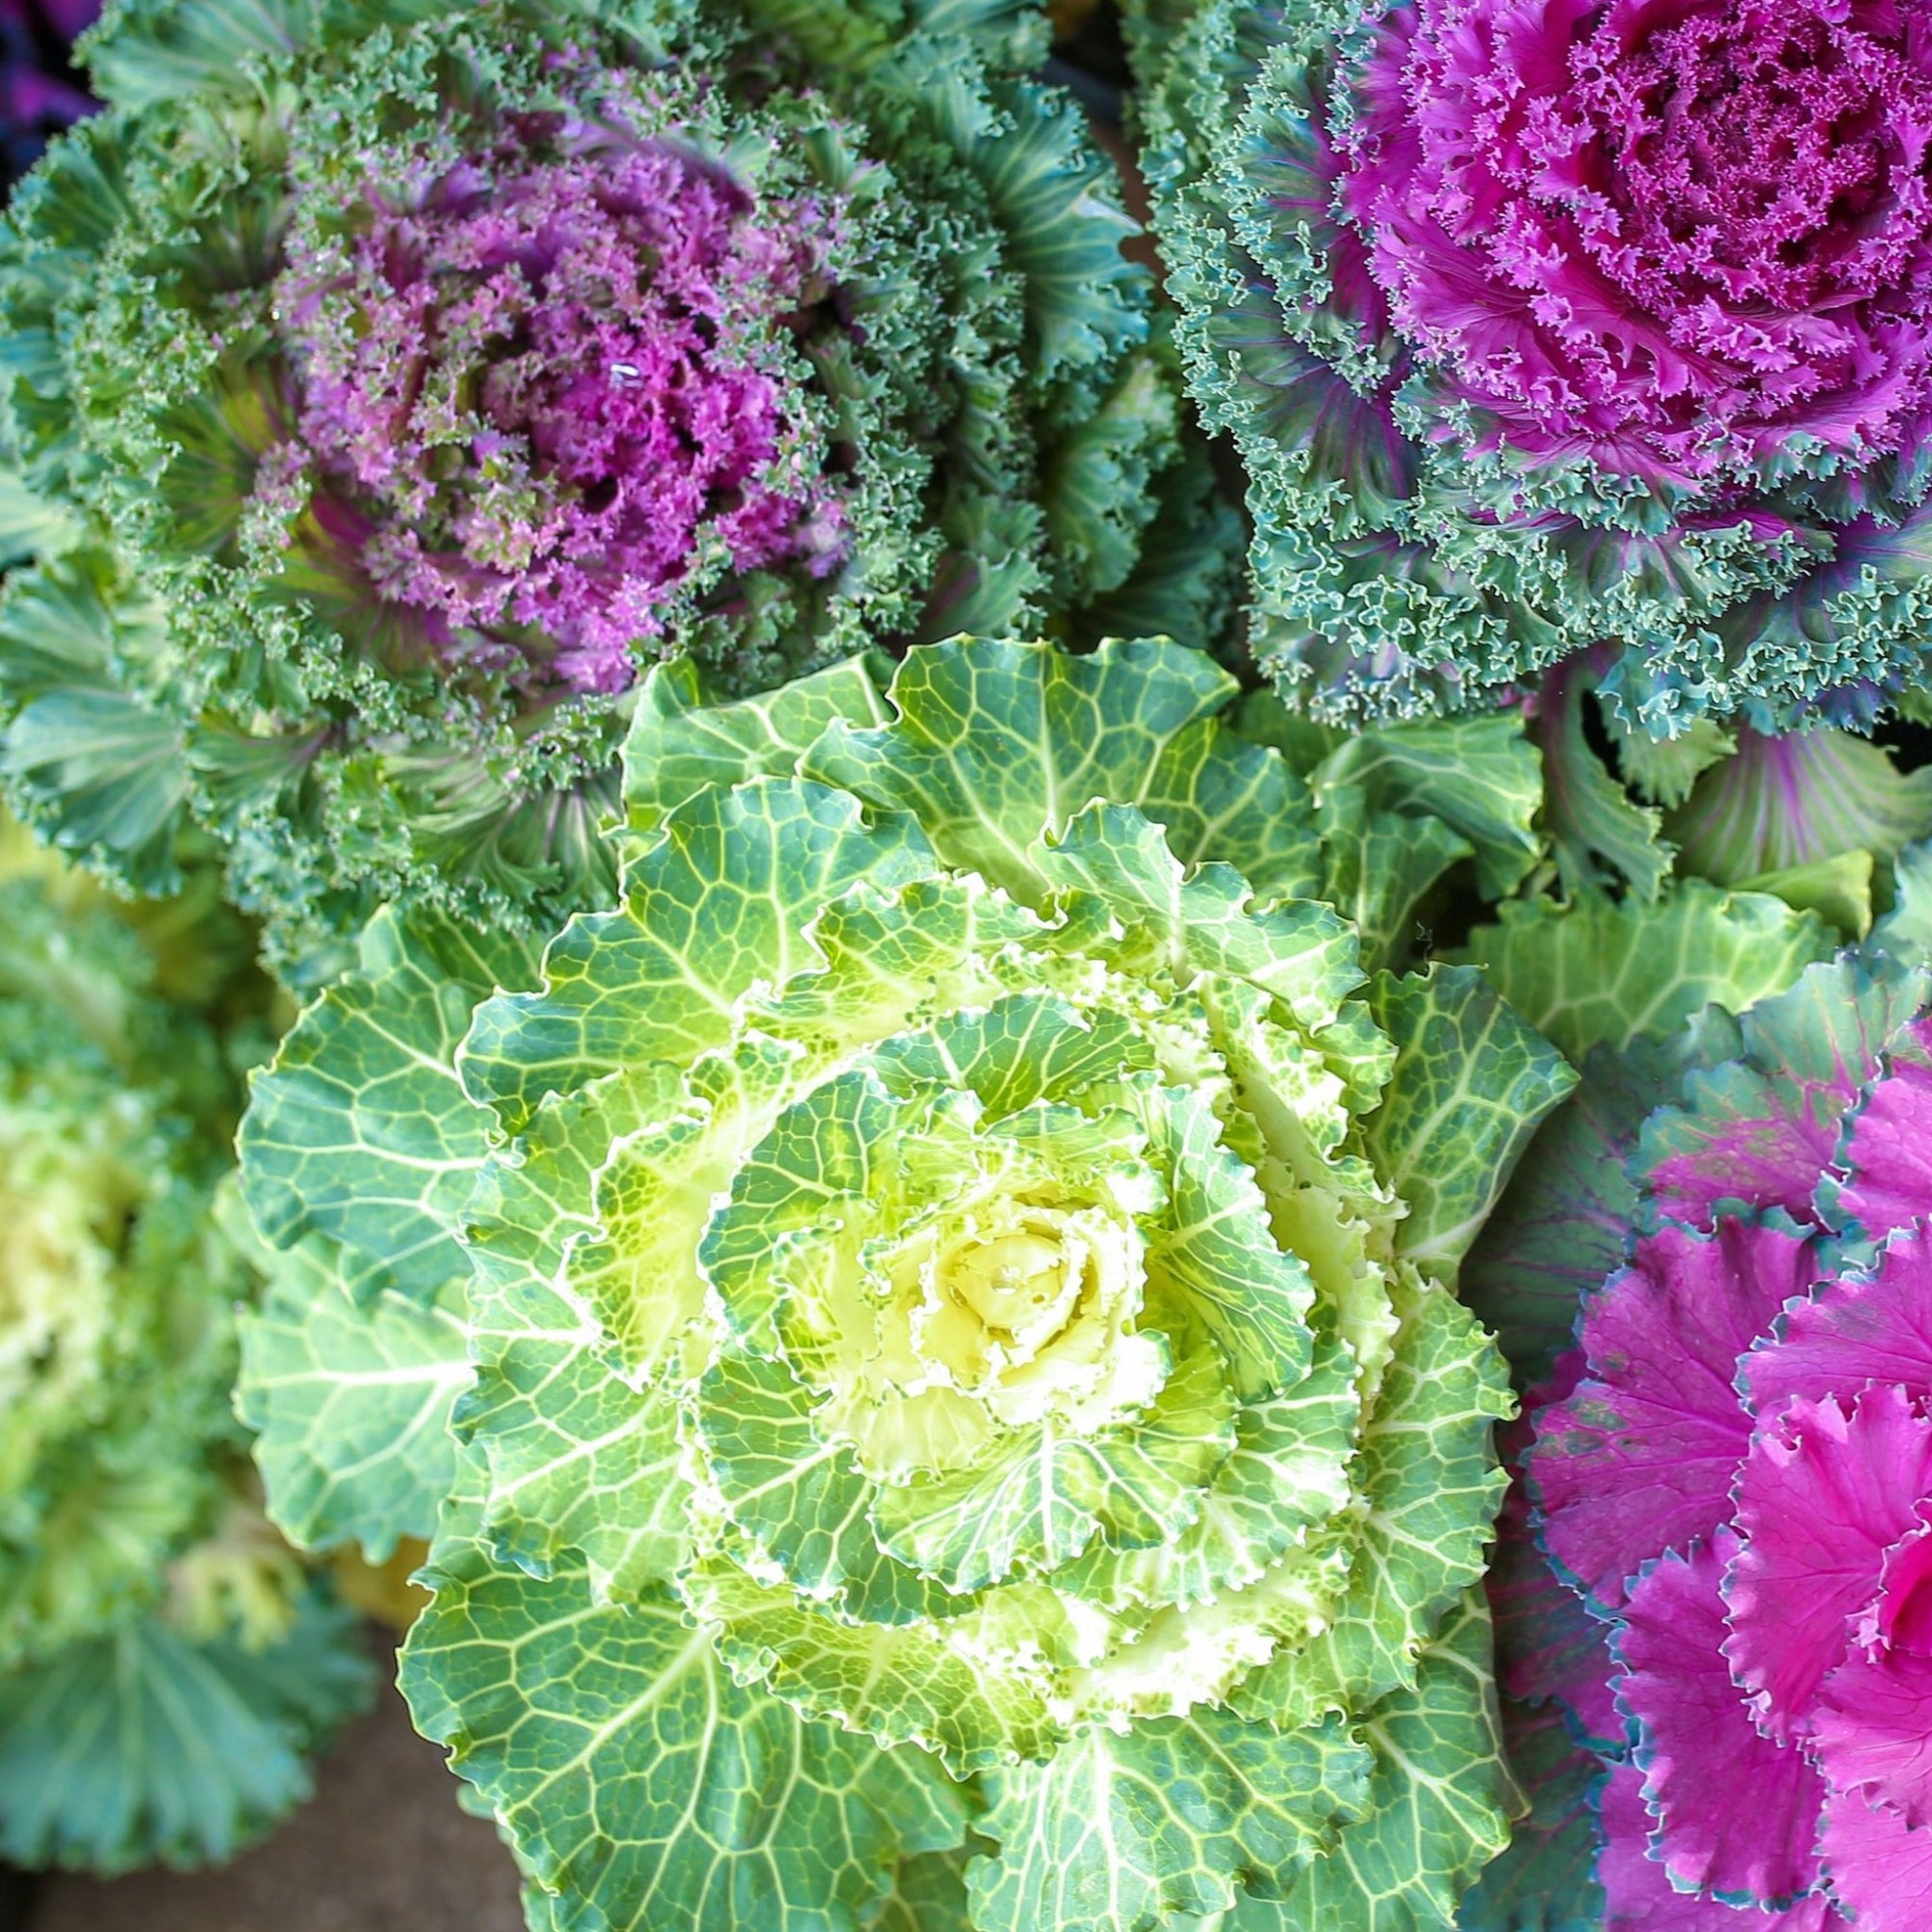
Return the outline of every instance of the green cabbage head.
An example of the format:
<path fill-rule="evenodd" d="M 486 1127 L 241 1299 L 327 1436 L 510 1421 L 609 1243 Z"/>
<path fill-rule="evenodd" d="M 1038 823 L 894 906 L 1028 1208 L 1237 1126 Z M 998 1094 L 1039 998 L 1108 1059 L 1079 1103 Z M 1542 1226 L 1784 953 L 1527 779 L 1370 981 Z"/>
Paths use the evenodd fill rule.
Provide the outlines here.
<path fill-rule="evenodd" d="M 1409 867 L 1413 886 L 1479 844 L 1403 802 L 1480 744 L 1455 724 L 1356 748 L 1310 781 L 1218 721 L 1233 683 L 1201 653 L 1159 642 L 1076 658 L 1042 645 L 964 641 L 915 649 L 883 691 L 857 661 L 766 696 L 713 706 L 676 665 L 653 674 L 627 750 L 633 849 L 618 908 L 572 920 L 535 963 L 441 926 L 379 921 L 358 974 L 310 1010 L 257 1091 L 242 1141 L 249 1205 L 289 1264 L 253 1334 L 244 1397 L 282 1519 L 300 1536 L 394 1536 L 426 1501 L 415 1465 L 450 1492 L 404 1675 L 416 1717 L 502 1819 L 532 1879 L 533 1922 L 557 1927 L 976 1925 L 985 1932 L 1133 1931 L 1233 1911 L 1241 1925 L 1449 1924 L 1460 1889 L 1508 1835 L 1478 1574 L 1499 1491 L 1490 1433 L 1510 1403 L 1498 1355 L 1448 1287 L 1528 1127 L 1568 1090 L 1568 1067 L 1466 968 L 1364 979 L 1357 929 L 1322 898 Z M 448 1362 L 435 1336 L 460 1333 L 469 1367 L 451 1448 L 419 1429 Z M 396 1370 L 389 1434 L 355 1401 L 361 1363 Z"/>
<path fill-rule="evenodd" d="M 117 1871 L 154 1861 L 185 1865 L 227 1859 L 308 1794 L 307 1753 L 365 1697 L 372 1682 L 355 1620 L 331 1602 L 263 1519 L 229 1397 L 236 1365 L 235 1306 L 259 1285 L 218 1216 L 242 1095 L 238 1059 L 267 1044 L 245 929 L 213 899 L 212 876 L 173 905 L 121 906 L 0 814 L 0 1861 Z"/>

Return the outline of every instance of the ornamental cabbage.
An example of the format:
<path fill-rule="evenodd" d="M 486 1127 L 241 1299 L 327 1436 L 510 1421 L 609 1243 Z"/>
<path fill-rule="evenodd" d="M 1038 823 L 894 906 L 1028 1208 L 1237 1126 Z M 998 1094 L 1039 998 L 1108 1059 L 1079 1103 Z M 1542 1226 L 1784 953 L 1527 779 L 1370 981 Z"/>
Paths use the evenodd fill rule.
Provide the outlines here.
<path fill-rule="evenodd" d="M 1605 638 L 1618 649 L 1605 683 L 1634 725 L 1665 736 L 1706 712 L 1776 727 L 1829 693 L 1854 712 L 1919 668 L 1932 591 L 1932 53 L 1913 10 L 1867 0 L 1283 0 L 1142 9 L 1149 169 L 1192 384 L 1209 425 L 1234 434 L 1249 470 L 1258 655 L 1291 693 L 1338 717 L 1463 706 Z"/>
<path fill-rule="evenodd" d="M 696 1928 L 971 1924 L 988 1932 L 1132 1932 L 1233 1911 L 1242 1926 L 1449 1925 L 1460 1890 L 1508 1835 L 1478 1576 L 1499 1488 L 1489 1437 L 1509 1404 L 1498 1357 L 1449 1286 L 1526 1132 L 1570 1086 L 1569 1068 L 1466 967 L 1363 978 L 1361 934 L 1318 895 L 1360 901 L 1375 954 L 1397 952 L 1415 893 L 1472 851 L 1511 879 L 1535 856 L 1525 818 L 1477 755 L 1512 720 L 1362 738 L 1311 781 L 1216 720 L 1234 686 L 1203 654 L 1165 643 L 1054 648 L 970 641 L 915 648 L 882 690 L 859 662 L 764 696 L 711 703 L 687 663 L 650 674 L 626 753 L 631 849 L 620 905 L 568 923 L 541 955 L 416 914 L 375 921 L 356 972 L 312 1006 L 256 1085 L 242 1137 L 245 1199 L 283 1266 L 248 1342 L 242 1394 L 276 1515 L 300 1541 L 386 1547 L 442 1508 L 403 1676 L 417 1719 L 503 1824 L 530 1879 L 534 1925 Z M 1460 795 L 1477 838 L 1417 806 L 1431 786 Z"/>
<path fill-rule="evenodd" d="M 1531 1786 L 1539 1823 L 1468 1904 L 1465 1932 L 1515 1925 L 1507 1905 L 1575 1879 L 1548 1927 L 1915 1926 L 1921 1919 L 1928 1867 L 1918 1559 L 1932 1510 L 1932 1378 L 1923 1332 L 1931 1186 L 1921 1115 L 1932 1093 L 1932 975 L 1900 961 L 1906 927 L 1896 916 L 1879 935 L 1886 949 L 1822 961 L 1735 1020 L 1715 1008 L 1676 1036 L 1586 1064 L 1583 1093 L 1595 1123 L 1568 1137 L 1573 1154 L 1594 1140 L 1593 1166 L 1574 1158 L 1537 1214 L 1506 1203 L 1491 1232 L 1501 1251 L 1470 1265 L 1515 1306 L 1519 1337 L 1552 1336 L 1561 1263 L 1577 1274 L 1607 1247 L 1613 1264 L 1585 1294 L 1573 1350 L 1523 1354 L 1537 1380 L 1510 1448 L 1524 1476 L 1512 1492 L 1492 1585 L 1516 1770 Z"/>
<path fill-rule="evenodd" d="M 131 921 L 8 824 L 0 856 L 0 1857 L 24 1864 L 63 1863 L 114 1872 L 156 1858 L 182 1864 L 226 1857 L 307 1793 L 306 1750 L 364 1696 L 371 1679 L 354 1630 L 261 1518 L 228 1397 L 235 1367 L 234 1304 L 255 1281 L 214 1220 L 214 1191 L 226 1173 L 241 1081 L 226 1055 L 249 1037 L 244 948 L 209 895 Z"/>
<path fill-rule="evenodd" d="M 1045 22 L 989 0 L 952 9 L 519 0 L 444 10 L 399 0 L 147 0 L 120 10 L 89 45 L 106 113 L 64 140 L 18 194 L 0 250 L 0 326 L 14 343 L 0 392 L 0 550 L 38 559 L 0 610 L 0 682 L 12 712 L 4 767 L 23 810 L 88 861 L 144 889 L 166 884 L 180 827 L 207 827 L 284 969 L 319 980 L 382 897 L 419 892 L 472 919 L 545 928 L 615 889 L 599 823 L 616 802 L 615 757 L 644 668 L 686 651 L 733 693 L 762 689 L 860 649 L 980 625 L 1208 621 L 1224 525 L 1205 502 L 1204 458 L 1178 463 L 1177 399 L 1150 333 L 1150 278 L 1119 246 L 1133 231 L 1070 98 L 1029 78 Z"/>

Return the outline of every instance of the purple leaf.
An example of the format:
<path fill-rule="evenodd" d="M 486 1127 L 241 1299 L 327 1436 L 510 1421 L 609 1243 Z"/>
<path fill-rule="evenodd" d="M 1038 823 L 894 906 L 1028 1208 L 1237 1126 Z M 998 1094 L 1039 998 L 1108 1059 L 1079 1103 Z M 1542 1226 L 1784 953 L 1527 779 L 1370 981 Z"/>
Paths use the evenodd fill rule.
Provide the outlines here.
<path fill-rule="evenodd" d="M 1903 1390 L 1877 1384 L 1854 1399 L 1793 1400 L 1754 1435 L 1739 1483 L 1735 1523 L 1744 1541 L 1723 1587 L 1733 1628 L 1724 1649 L 1738 1682 L 1754 1696 L 1760 1727 L 1781 1742 L 1808 1733 L 1820 1684 L 1846 1657 L 1854 1621 L 1878 1599 L 1886 1552 L 1919 1525 L 1921 1503 L 1932 1494 L 1932 1424 Z"/>
<path fill-rule="evenodd" d="M 1617 1647 L 1626 1672 L 1617 1685 L 1619 1697 L 1639 1725 L 1638 1760 L 1644 1768 L 1643 1794 L 1662 1823 L 1660 1854 L 1678 1885 L 1778 1906 L 1810 1891 L 1818 1878 L 1815 1845 L 1826 1786 L 1802 1752 L 1760 1736 L 1731 1677 L 1721 1648 L 1726 1633 L 1720 1583 L 1736 1543 L 1726 1532 L 1684 1557 L 1665 1556 L 1633 1589 Z"/>
<path fill-rule="evenodd" d="M 1843 1277 L 1821 1286 L 1812 1299 L 1788 1312 L 1775 1336 L 1755 1346 L 1746 1359 L 1742 1371 L 1752 1409 L 1767 1416 L 1795 1396 L 1817 1400 L 1874 1381 L 1899 1385 L 1918 1398 L 1932 1398 L 1932 1237 L 1921 1228 L 1891 1243 L 1869 1275 Z"/>
<path fill-rule="evenodd" d="M 1611 1280 L 1586 1307 L 1580 1338 L 1592 1371 L 1571 1397 L 1540 1415 L 1528 1473 L 1541 1509 L 1547 1548 L 1597 1603 L 1613 1607 L 1623 1601 L 1625 1583 L 1645 1561 L 1712 1534 L 1729 1514 L 1728 1495 L 1735 1471 L 1750 1443 L 1750 1419 L 1733 1386 L 1739 1359 L 1790 1298 L 1805 1293 L 1812 1277 L 1808 1243 L 1780 1230 L 1726 1221 L 1713 1237 L 1667 1226 L 1639 1243 L 1632 1265 Z"/>
<path fill-rule="evenodd" d="M 1910 1829 L 1899 1813 L 1870 1804 L 1862 1795 L 1851 1792 L 1828 1804 L 1821 1849 L 1833 1892 L 1855 1918 L 1860 1932 L 1924 1932 L 1928 1900 L 1932 1900 L 1932 1828 Z"/>

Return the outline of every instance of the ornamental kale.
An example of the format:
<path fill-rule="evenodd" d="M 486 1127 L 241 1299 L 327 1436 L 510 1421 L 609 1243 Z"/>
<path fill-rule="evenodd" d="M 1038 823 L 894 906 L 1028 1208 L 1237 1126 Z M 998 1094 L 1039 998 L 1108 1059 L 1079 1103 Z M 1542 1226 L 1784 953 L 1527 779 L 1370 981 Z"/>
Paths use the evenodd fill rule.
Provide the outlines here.
<path fill-rule="evenodd" d="M 1578 1867 L 1595 1875 L 1544 1921 L 1551 1927 L 1718 1926 L 1745 1922 L 1801 1928 L 1914 1926 L 1921 1918 L 1927 1862 L 1919 1556 L 1932 1505 L 1932 1366 L 1923 1330 L 1932 1179 L 1919 1114 L 1932 1094 L 1932 975 L 1879 950 L 1821 962 L 1735 1020 L 1714 1008 L 1683 1031 L 1589 1057 L 1578 1100 L 1590 1118 L 1534 1151 L 1544 1201 L 1506 1200 L 1470 1269 L 1478 1304 L 1506 1308 L 1535 1385 L 1511 1453 L 1527 1477 L 1513 1490 L 1492 1583 L 1517 1771 L 1530 1781 L 1543 1828 L 1503 1860 L 1464 1910 L 1467 1932 L 1516 1924 L 1509 1908 Z M 1554 1356 L 1566 1265 L 1574 1281 L 1597 1257 L 1573 1351 Z M 1908 927 L 1896 915 L 1880 937 L 1898 950 Z"/>
<path fill-rule="evenodd" d="M 1469 968 L 1362 975 L 1363 936 L 1323 898 L 1360 903 L 1372 956 L 1393 951 L 1414 894 L 1471 853 L 1509 884 L 1534 860 L 1508 718 L 1366 734 L 1308 778 L 1216 719 L 1234 686 L 1203 654 L 1164 643 L 1055 648 L 970 641 L 915 648 L 882 690 L 864 662 L 835 667 L 766 696 L 712 703 L 685 662 L 648 677 L 626 752 L 631 853 L 617 908 L 573 919 L 542 952 L 417 913 L 373 923 L 356 971 L 313 1005 L 256 1085 L 242 1137 L 246 1202 L 282 1264 L 246 1344 L 242 1397 L 276 1515 L 300 1541 L 386 1546 L 442 1514 L 403 1678 L 417 1718 L 501 1821 L 530 1876 L 534 1925 L 700 1927 L 972 1923 L 987 1932 L 1130 1932 L 1236 1910 L 1244 1925 L 1451 1924 L 1459 1892 L 1508 1834 L 1477 1576 L 1498 1493 L 1489 1436 L 1509 1403 L 1497 1356 L 1449 1287 L 1524 1137 L 1572 1075 Z M 1461 799 L 1469 835 L 1428 810 L 1431 788 Z"/>
<path fill-rule="evenodd" d="M 13 339 L 0 416 L 0 549 L 36 560 L 0 610 L 0 680 L 13 709 L 4 765 L 20 806 L 64 845 L 143 890 L 166 885 L 184 824 L 214 834 L 238 897 L 269 918 L 274 958 L 299 979 L 326 975 L 376 902 L 416 893 L 473 919 L 541 930 L 616 889 L 600 823 L 616 807 L 615 756 L 646 666 L 687 651 L 729 692 L 757 691 L 872 644 L 1051 620 L 1071 636 L 1133 611 L 1174 629 L 1208 624 L 1226 535 L 1200 458 L 1181 461 L 1166 349 L 1150 341 L 1150 276 L 1120 252 L 1131 230 L 1070 99 L 1029 78 L 1044 21 L 987 0 L 957 9 L 513 0 L 448 10 L 351 0 L 146 0 L 121 9 L 90 47 L 106 113 L 61 143 L 20 193 L 0 252 L 0 324 Z"/>
<path fill-rule="evenodd" d="M 136 925 L 9 824 L 0 865 L 0 1858 L 116 1870 L 157 1858 L 180 1864 L 226 1857 L 306 1794 L 305 1750 L 364 1695 L 370 1679 L 350 1620 L 314 1587 L 251 1500 L 244 1441 L 230 1416 L 235 1301 L 254 1287 L 245 1264 L 214 1223 L 214 1190 L 229 1167 L 240 1082 L 223 1050 L 246 1037 L 247 1013 L 232 1000 L 238 950 L 218 907 L 156 908 Z"/>
<path fill-rule="evenodd" d="M 1665 736 L 1697 715 L 1741 713 L 1769 728 L 1833 692 L 1854 712 L 1918 668 L 1932 597 L 1932 52 L 1912 11 L 1871 0 L 1203 0 L 1188 7 L 1148 6 L 1140 34 L 1151 184 L 1192 384 L 1210 424 L 1235 435 L 1249 469 L 1258 654 L 1291 693 L 1338 717 L 1463 705 L 1605 638 L 1617 647 L 1605 683 L 1634 725 Z"/>

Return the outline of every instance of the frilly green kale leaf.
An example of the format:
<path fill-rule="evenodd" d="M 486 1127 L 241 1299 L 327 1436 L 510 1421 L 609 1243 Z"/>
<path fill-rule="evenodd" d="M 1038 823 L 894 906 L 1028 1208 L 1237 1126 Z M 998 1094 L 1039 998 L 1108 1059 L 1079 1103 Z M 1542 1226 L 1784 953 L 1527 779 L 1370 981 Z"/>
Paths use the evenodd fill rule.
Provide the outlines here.
<path fill-rule="evenodd" d="M 183 827 L 206 827 L 285 973 L 316 981 L 349 962 L 348 940 L 382 900 L 412 894 L 491 927 L 541 931 L 616 890 L 602 823 L 617 807 L 615 756 L 646 666 L 688 651 L 731 693 L 760 690 L 879 642 L 1049 623 L 1079 638 L 1133 612 L 1200 627 L 1225 610 L 1231 526 L 1198 452 L 1182 462 L 1172 352 L 1150 337 L 1150 278 L 1119 246 L 1134 231 L 1070 97 L 1035 80 L 1044 19 L 996 0 L 951 8 L 515 0 L 453 9 L 351 0 L 148 0 L 120 9 L 89 46 L 107 112 L 59 144 L 17 196 L 0 246 L 0 550 L 36 558 L 0 607 L 7 781 L 19 808 L 88 863 L 145 891 L 168 886 Z"/>
<path fill-rule="evenodd" d="M 1573 1084 L 1563 1061 L 1467 967 L 1365 977 L 1359 935 L 1323 898 L 1359 863 L 1362 827 L 1425 846 L 1421 884 L 1469 852 L 1520 847 L 1514 783 L 1464 794 L 1478 822 L 1443 837 L 1416 795 L 1467 752 L 1460 726 L 1310 781 L 1220 721 L 1234 683 L 1202 653 L 1160 642 L 1057 649 L 971 640 L 914 648 L 884 689 L 860 661 L 766 695 L 718 702 L 688 662 L 647 679 L 626 749 L 629 854 L 620 902 L 564 924 L 535 960 L 466 947 L 423 913 L 378 921 L 356 971 L 313 1005 L 259 1077 L 242 1137 L 245 1192 L 280 1280 L 251 1329 L 242 1396 L 277 1516 L 299 1538 L 385 1544 L 442 1512 L 404 1680 L 418 1718 L 511 1833 L 541 1926 L 759 1926 L 973 1925 L 984 1932 L 1148 1932 L 1179 1917 L 1442 1927 L 1509 1824 L 1477 1578 L 1499 1490 L 1490 1436 L 1509 1399 L 1497 1355 L 1448 1287 L 1532 1126 Z M 422 1423 L 464 1373 L 451 1458 Z"/>

